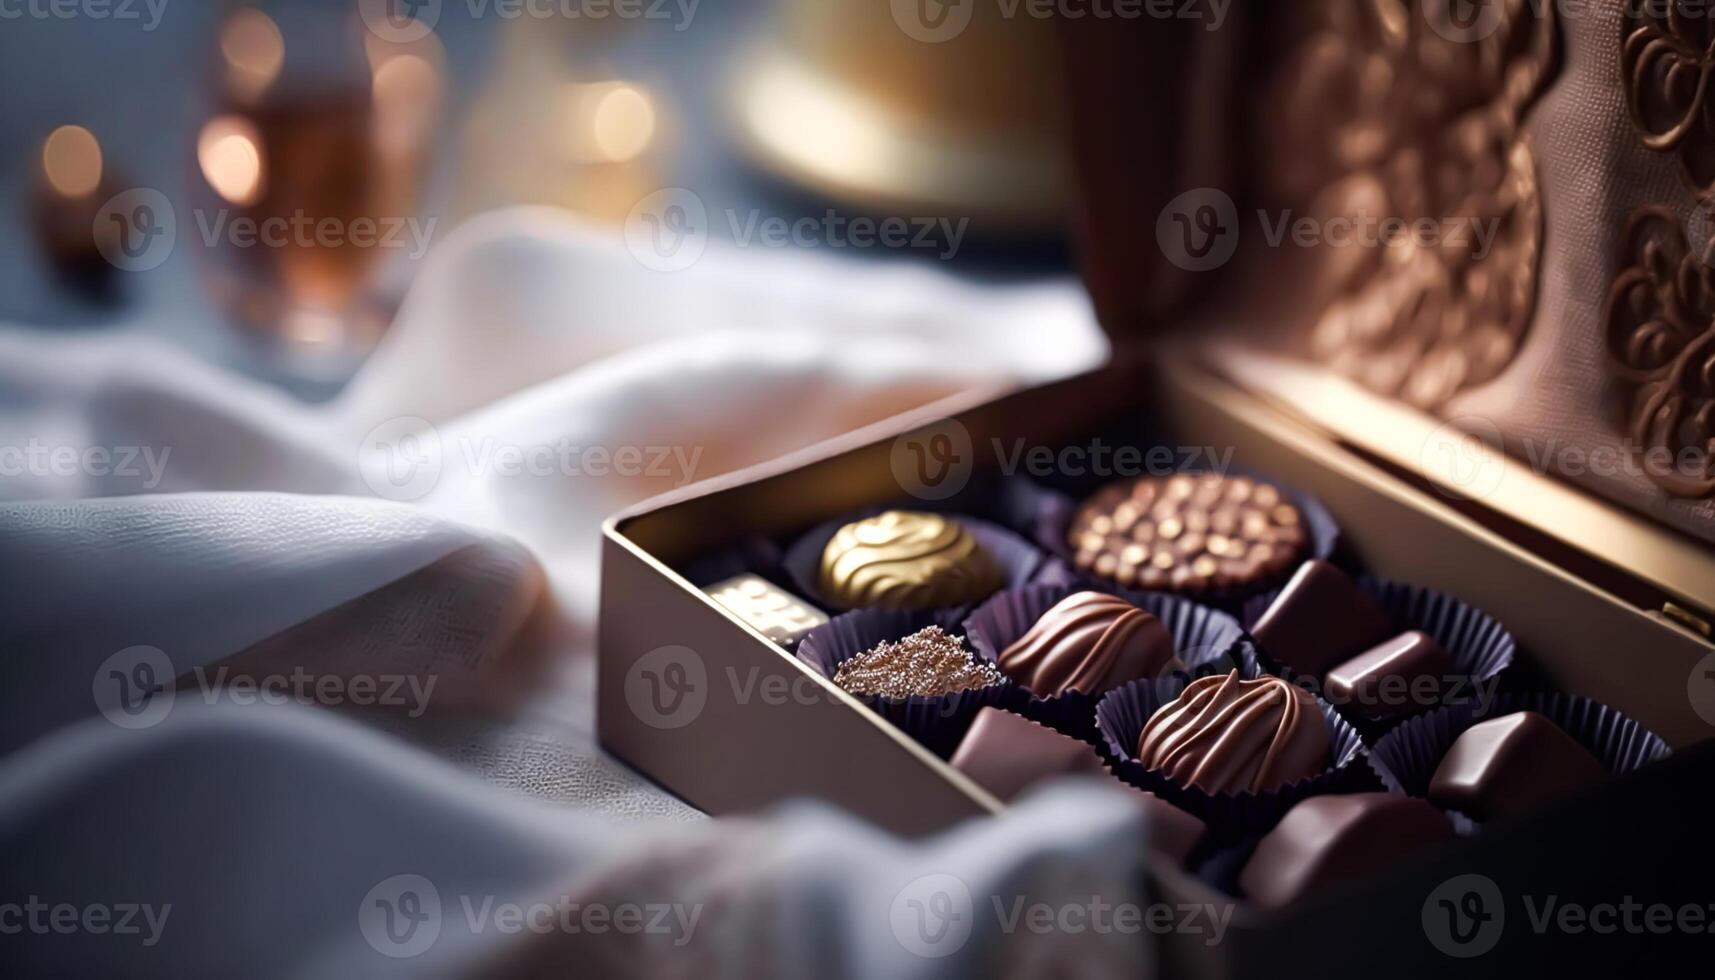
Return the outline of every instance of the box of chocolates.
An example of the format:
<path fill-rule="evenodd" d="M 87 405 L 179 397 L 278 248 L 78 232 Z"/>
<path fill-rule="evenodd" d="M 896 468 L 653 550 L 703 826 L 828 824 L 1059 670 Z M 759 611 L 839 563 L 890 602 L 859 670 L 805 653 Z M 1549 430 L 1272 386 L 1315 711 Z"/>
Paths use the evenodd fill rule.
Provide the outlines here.
<path fill-rule="evenodd" d="M 1590 265 L 1564 253 L 1619 237 L 1565 231 L 1587 173 L 1567 120 L 1642 102 L 1591 94 L 1560 114 L 1553 157 L 1534 161 L 1528 116 L 1539 98 L 1553 104 L 1560 45 L 1576 43 L 1584 93 L 1614 93 L 1617 60 L 1670 50 L 1617 4 L 1573 21 L 1552 4 L 1242 4 L 1222 32 L 1160 21 L 1066 23 L 1071 125 L 1083 204 L 1078 224 L 1086 284 L 1116 353 L 1103 370 L 1030 390 L 972 394 L 635 508 L 606 525 L 597 716 L 605 747 L 710 814 L 747 813 L 799 795 L 827 799 L 903 836 L 926 835 L 994 813 L 1049 779 L 1101 780 L 1135 800 L 1153 894 L 1166 903 L 1225 907 L 1233 922 L 1220 944 L 1172 931 L 1152 938 L 1163 977 L 1591 975 L 1590 938 L 1631 932 L 1656 944 L 1697 939 L 1715 914 L 1715 865 L 1704 829 L 1715 807 L 1715 553 L 1664 526 L 1708 513 L 1680 508 L 1593 498 L 1497 437 L 1477 446 L 1451 405 L 1532 404 L 1607 387 L 1581 375 L 1548 391 L 1514 370 L 1542 295 L 1568 324 L 1599 315 L 1642 324 L 1614 350 L 1658 373 L 1624 367 L 1639 431 L 1666 445 L 1707 442 L 1707 376 L 1669 349 L 1701 350 L 1694 325 L 1664 324 L 1646 291 L 1679 316 L 1696 279 L 1663 263 L 1625 272 L 1624 302 L 1583 301 Z M 1256 203 L 1304 218 L 1492 218 L 1495 249 L 1376 247 L 1254 255 L 1253 242 L 1212 241 Z M 1459 41 L 1458 16 L 1478 16 L 1488 31 Z M 1584 338 L 1566 350 L 1586 360 L 1605 345 Z M 1551 428 L 1564 413 L 1538 411 L 1530 425 Z"/>
<path fill-rule="evenodd" d="M 637 508 L 607 525 L 600 641 L 598 724 L 604 746 L 689 802 L 714 814 L 750 812 L 798 795 L 825 798 L 902 835 L 926 835 L 996 811 L 1047 779 L 1098 778 L 1133 794 L 1153 858 L 1145 873 L 1162 896 L 1233 904 L 1236 924 L 1218 950 L 1160 936 L 1160 957 L 1190 975 L 1293 975 L 1271 964 L 1321 942 L 1386 945 L 1350 932 L 1376 932 L 1440 958 L 1426 931 L 1424 901 L 1441 883 L 1469 874 L 1555 895 L 1615 887 L 1672 893 L 1708 869 L 1708 858 L 1668 846 L 1700 832 L 1715 785 L 1714 719 L 1697 695 L 1697 669 L 1714 650 L 1704 638 L 1638 608 L 1476 523 L 1435 494 L 1298 423 L 1178 354 L 993 399 L 971 396 Z M 1158 471 L 1008 468 L 1039 446 L 1055 459 L 1097 443 L 1164 451 Z M 926 487 L 913 450 L 952 430 L 969 450 Z M 1232 448 L 1232 467 L 1179 466 L 1193 444 Z M 1542 835 L 1567 838 L 1569 851 L 1519 846 Z M 1452 961 L 1434 957 L 1399 972 L 1432 974 Z M 1504 943 L 1483 965 L 1510 962 Z M 1543 956 L 1521 936 L 1517 955 Z M 1320 956 L 1305 971 L 1330 972 Z"/>

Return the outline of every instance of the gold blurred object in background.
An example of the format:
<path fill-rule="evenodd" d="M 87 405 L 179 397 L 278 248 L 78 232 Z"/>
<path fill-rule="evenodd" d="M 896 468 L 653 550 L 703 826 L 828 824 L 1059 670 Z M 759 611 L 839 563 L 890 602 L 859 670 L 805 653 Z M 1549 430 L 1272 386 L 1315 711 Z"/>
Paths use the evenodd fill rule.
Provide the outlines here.
<path fill-rule="evenodd" d="M 641 82 L 620 78 L 611 61 L 612 48 L 629 30 L 617 21 L 583 21 L 564 19 L 548 22 L 522 21 L 505 29 L 496 59 L 497 70 L 480 95 L 465 126 L 455 213 L 464 215 L 520 203 L 558 206 L 605 221 L 621 222 L 638 201 L 661 187 L 657 165 L 671 144 L 671 117 L 662 97 Z"/>
<path fill-rule="evenodd" d="M 1059 66 L 1052 21 L 1023 15 L 1008 18 L 999 4 L 929 4 L 920 0 L 782 4 L 774 34 L 738 81 L 738 122 L 758 160 L 766 167 L 817 190 L 868 207 L 907 208 L 917 215 L 981 216 L 1026 232 L 1059 228 L 1067 198 Z M 936 6 L 949 22 L 914 21 Z"/>

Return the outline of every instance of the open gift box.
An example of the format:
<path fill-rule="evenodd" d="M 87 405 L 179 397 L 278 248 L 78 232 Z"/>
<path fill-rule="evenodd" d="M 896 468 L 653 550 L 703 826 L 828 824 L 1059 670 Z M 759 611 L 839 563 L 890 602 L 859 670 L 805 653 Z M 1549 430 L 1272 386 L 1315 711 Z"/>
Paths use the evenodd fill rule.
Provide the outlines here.
<path fill-rule="evenodd" d="M 1272 912 L 1238 904 L 1232 929 L 1218 947 L 1187 934 L 1158 937 L 1164 976 L 1359 975 L 1385 963 L 1390 976 L 1588 969 L 1588 930 L 1534 927 L 1537 904 L 1709 906 L 1715 864 L 1703 839 L 1715 785 L 1715 648 L 1708 639 L 1715 603 L 1715 558 L 1705 546 L 1579 491 L 1515 458 L 1456 440 L 1457 454 L 1429 452 L 1448 431 L 1439 419 L 1331 377 L 1315 367 L 1210 338 L 1209 314 L 1172 313 L 1212 287 L 1164 260 L 1151 227 L 1202 161 L 1221 159 L 1226 135 L 1179 100 L 1122 132 L 1085 102 L 1073 112 L 1087 208 L 1081 229 L 1089 281 L 1117 354 L 1098 372 L 1025 391 L 973 393 L 633 508 L 606 523 L 599 642 L 598 729 L 603 746 L 693 805 L 716 815 L 752 811 L 794 796 L 818 796 L 904 835 L 924 835 L 1002 809 L 1002 802 L 704 593 L 707 560 L 883 505 L 932 503 L 947 491 L 1014 478 L 1018 459 L 1090 444 L 1097 434 L 1130 433 L 1138 444 L 1232 448 L 1233 463 L 1316 496 L 1336 517 L 1345 549 L 1369 572 L 1451 593 L 1500 619 L 1519 642 L 1518 671 L 1536 688 L 1593 697 L 1638 721 L 1675 747 L 1675 755 L 1519 819 L 1504 821 Z M 1220 78 L 1234 66 L 1230 37 L 1199 41 L 1153 23 L 1074 28 L 1073 91 L 1167 90 L 1189 76 Z M 1147 870 L 1162 902 L 1234 902 L 1180 868 L 1157 863 Z M 1482 876 L 1501 890 L 1504 929 L 1460 918 L 1467 875 Z M 1171 153 L 1155 148 L 1164 132 L 1182 134 Z M 1469 467 L 1482 467 L 1476 494 Z"/>

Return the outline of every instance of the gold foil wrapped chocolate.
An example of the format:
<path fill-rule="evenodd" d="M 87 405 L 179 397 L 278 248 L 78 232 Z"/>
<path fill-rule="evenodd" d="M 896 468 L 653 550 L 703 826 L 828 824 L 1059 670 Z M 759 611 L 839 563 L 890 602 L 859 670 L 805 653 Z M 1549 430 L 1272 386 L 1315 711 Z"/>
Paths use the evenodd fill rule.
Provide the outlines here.
<path fill-rule="evenodd" d="M 899 511 L 889 511 L 842 527 L 823 549 L 817 588 L 828 602 L 848 608 L 922 609 L 957 605 L 982 599 L 1002 587 L 1005 578 L 1000 568 L 982 549 L 970 531 L 955 521 L 935 514 Z"/>
<path fill-rule="evenodd" d="M 759 576 L 746 573 L 709 586 L 705 590 L 713 599 L 737 615 L 753 628 L 777 643 L 790 644 L 829 620 L 824 613 Z"/>

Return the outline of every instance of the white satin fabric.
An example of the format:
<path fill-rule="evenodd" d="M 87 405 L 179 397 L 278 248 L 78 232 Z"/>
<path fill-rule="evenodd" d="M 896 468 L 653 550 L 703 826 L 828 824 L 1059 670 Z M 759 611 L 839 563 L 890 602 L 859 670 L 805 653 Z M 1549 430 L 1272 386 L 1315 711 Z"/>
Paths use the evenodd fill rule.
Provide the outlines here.
<path fill-rule="evenodd" d="M 432 255 L 384 344 L 337 402 L 310 407 L 146 337 L 0 330 L 0 447 L 17 447 L 0 470 L 0 912 L 12 893 L 63 902 L 173 902 L 161 942 L 140 950 L 116 937 L 23 933 L 23 962 L 73 975 L 441 975 L 508 963 L 521 976 L 605 956 L 603 968 L 704 976 L 890 976 L 930 975 L 931 963 L 879 938 L 897 882 L 927 854 L 946 856 L 975 890 L 1022 879 L 1047 854 L 1065 871 L 1051 886 L 1125 897 L 1108 861 L 1136 846 L 1124 801 L 1050 801 L 932 845 L 900 845 L 825 810 L 799 808 L 759 822 L 681 824 L 696 815 L 593 749 L 589 697 L 599 520 L 617 508 L 678 485 L 758 462 L 980 383 L 1043 381 L 1096 363 L 1106 351 L 1076 284 L 984 289 L 918 269 L 712 252 L 683 273 L 654 273 L 635 263 L 612 235 L 548 211 L 520 210 L 477 218 Z M 442 686 L 421 704 L 359 712 L 360 724 L 322 706 L 244 704 L 218 691 L 181 691 L 164 722 L 133 731 L 105 719 L 92 692 L 113 655 L 139 646 L 157 650 L 180 680 L 199 671 L 436 677 Z M 528 897 L 545 889 L 598 901 L 646 890 L 660 903 L 702 894 L 721 915 L 695 949 L 565 934 L 473 932 L 450 896 Z M 359 910 L 371 885 L 406 872 L 431 879 L 449 903 L 441 938 L 419 955 L 384 956 L 360 929 Z M 404 484 L 378 478 L 371 449 L 407 430 L 414 441 Z M 980 969 L 1005 938 L 981 933 L 952 963 Z M 657 465 L 620 477 L 597 464 L 629 446 Z M 546 446 L 553 472 L 510 471 L 499 461 Z"/>

